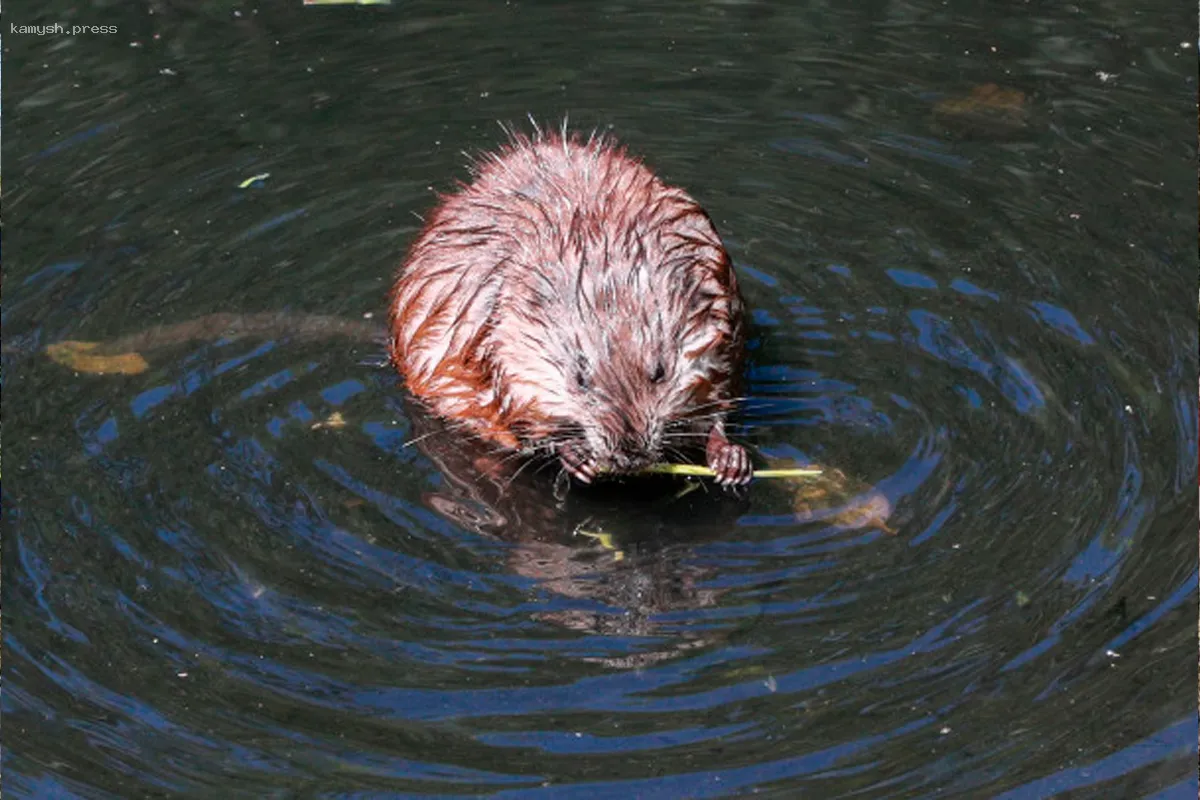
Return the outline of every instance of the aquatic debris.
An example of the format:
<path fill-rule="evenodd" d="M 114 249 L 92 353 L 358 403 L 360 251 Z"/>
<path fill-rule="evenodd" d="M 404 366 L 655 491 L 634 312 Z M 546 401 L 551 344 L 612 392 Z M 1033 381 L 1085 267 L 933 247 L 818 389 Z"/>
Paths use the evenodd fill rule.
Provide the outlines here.
<path fill-rule="evenodd" d="M 849 477 L 839 469 L 829 469 L 813 480 L 797 483 L 792 499 L 793 510 L 802 521 L 815 521 L 822 520 L 842 529 L 873 528 L 894 536 L 897 532 L 886 523 L 894 510 L 893 505 L 884 493 L 868 483 Z"/>
<path fill-rule="evenodd" d="M 312 430 L 327 429 L 337 429 L 344 428 L 347 423 L 341 412 L 333 412 L 327 419 L 315 422 L 310 426 Z"/>
<path fill-rule="evenodd" d="M 581 527 L 574 530 L 574 535 L 584 536 L 595 540 L 601 547 L 612 552 L 614 561 L 618 561 L 623 560 L 625 556 L 624 552 L 616 547 L 613 540 L 612 534 L 604 532 L 590 531 L 584 529 Z"/>
<path fill-rule="evenodd" d="M 1027 96 L 1019 90 L 1001 87 L 993 82 L 973 87 L 967 95 L 948 98 L 936 104 L 933 110 L 934 119 L 937 124 L 965 136 L 1004 137 L 1016 134 L 1027 127 L 1030 115 L 1030 108 Z"/>
<path fill-rule="evenodd" d="M 96 374 L 140 374 L 150 368 L 148 363 L 138 352 L 131 352 L 108 355 L 92 353 L 103 343 L 97 342 L 67 340 L 47 346 L 46 353 L 52 360 L 77 372 Z"/>
<path fill-rule="evenodd" d="M 696 482 L 689 481 L 685 483 L 683 487 L 671 497 L 669 502 L 674 502 L 679 500 L 685 496 L 699 489 L 701 485 Z"/>
<path fill-rule="evenodd" d="M 246 179 L 239 183 L 237 188 L 242 189 L 248 188 L 255 183 L 266 179 L 270 177 L 270 173 L 268 172 L 257 174 Z"/>

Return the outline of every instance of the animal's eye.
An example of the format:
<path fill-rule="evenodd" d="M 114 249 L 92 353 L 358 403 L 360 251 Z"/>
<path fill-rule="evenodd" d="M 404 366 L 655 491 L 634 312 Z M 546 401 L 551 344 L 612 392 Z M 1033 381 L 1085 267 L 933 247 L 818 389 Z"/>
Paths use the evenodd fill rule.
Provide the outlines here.
<path fill-rule="evenodd" d="M 651 372 L 650 379 L 651 383 L 656 384 L 662 382 L 665 378 L 666 374 L 665 365 L 659 361 Z"/>
<path fill-rule="evenodd" d="M 586 374 L 581 370 L 576 372 L 575 379 L 577 388 L 581 390 L 586 390 L 589 385 L 589 380 Z"/>

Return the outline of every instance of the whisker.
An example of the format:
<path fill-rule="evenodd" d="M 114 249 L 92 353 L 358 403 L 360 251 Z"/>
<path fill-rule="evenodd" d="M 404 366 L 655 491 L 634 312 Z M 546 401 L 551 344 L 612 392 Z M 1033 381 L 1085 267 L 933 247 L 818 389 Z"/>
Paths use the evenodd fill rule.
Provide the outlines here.
<path fill-rule="evenodd" d="M 528 459 L 516 469 L 512 475 L 503 485 L 501 489 L 502 493 L 508 491 L 512 484 L 517 478 L 533 461 L 533 459 Z"/>
<path fill-rule="evenodd" d="M 512 463 L 527 455 L 519 451 L 512 451 L 501 456 L 497 462 L 497 466 L 507 466 Z"/>
<path fill-rule="evenodd" d="M 437 429 L 416 437 L 407 441 L 401 445 L 401 449 L 407 448 L 412 445 L 417 444 L 439 434 L 452 432 L 447 429 Z"/>
<path fill-rule="evenodd" d="M 688 456 L 677 448 L 668 446 L 664 448 L 664 453 L 675 461 L 672 463 L 683 463 L 688 461 Z"/>
<path fill-rule="evenodd" d="M 726 407 L 746 402 L 752 398 L 749 396 L 736 396 L 734 397 L 724 398 L 703 403 L 693 407 L 691 411 L 700 411 L 719 406 Z"/>
<path fill-rule="evenodd" d="M 542 459 L 535 469 L 534 474 L 539 474 L 548 467 L 554 465 L 558 465 L 561 471 L 562 467 L 561 462 L 554 459 Z"/>

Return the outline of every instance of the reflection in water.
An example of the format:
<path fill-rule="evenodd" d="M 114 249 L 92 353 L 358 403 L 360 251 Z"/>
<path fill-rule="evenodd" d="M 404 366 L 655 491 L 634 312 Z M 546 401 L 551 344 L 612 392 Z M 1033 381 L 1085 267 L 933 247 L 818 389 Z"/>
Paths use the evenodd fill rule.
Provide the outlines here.
<path fill-rule="evenodd" d="M 1106 5 L 1030 12 L 873 2 L 837 7 L 751 3 L 574 7 L 569 15 L 517 5 L 397 3 L 378 9 L 247 8 L 160 2 L 106 7 L 49 6 L 16 23 L 117 24 L 115 37 L 6 38 L 5 214 L 14 238 L 4 278 L 3 690 L 5 792 L 20 797 L 460 795 L 673 797 L 1194 796 L 1197 416 L 1192 191 L 1195 81 L 1194 16 Z M 392 271 L 431 203 L 427 188 L 463 175 L 461 151 L 492 147 L 501 136 L 492 120 L 557 119 L 567 109 L 578 127 L 607 126 L 708 207 L 735 257 L 756 325 L 742 435 L 769 462 L 823 464 L 827 482 L 758 481 L 740 498 L 665 480 L 554 495 L 554 468 L 522 471 L 437 435 L 407 406 L 372 337 Z"/>
<path fill-rule="evenodd" d="M 575 602 L 559 610 L 534 612 L 533 618 L 572 630 L 613 637 L 659 637 L 649 648 L 624 656 L 583 659 L 621 668 L 640 667 L 717 642 L 659 619 L 716 605 L 722 591 L 702 586 L 718 577 L 715 569 L 692 564 L 695 546 L 729 535 L 749 505 L 744 493 L 722 491 L 707 483 L 648 478 L 605 481 L 594 487 L 573 486 L 564 490 L 561 468 L 555 461 L 522 461 L 455 434 L 452 427 L 428 414 L 411 398 L 406 408 L 415 444 L 437 467 L 444 484 L 422 496 L 423 504 L 458 527 L 511 542 L 505 564 L 513 573 L 536 582 L 539 588 Z M 793 481 L 798 522 L 821 518 L 838 529 L 876 527 L 891 532 L 885 523 L 891 509 L 883 495 L 861 485 L 866 494 L 847 501 L 848 479 L 832 469 L 818 480 Z M 791 465 L 778 460 L 773 466 Z"/>

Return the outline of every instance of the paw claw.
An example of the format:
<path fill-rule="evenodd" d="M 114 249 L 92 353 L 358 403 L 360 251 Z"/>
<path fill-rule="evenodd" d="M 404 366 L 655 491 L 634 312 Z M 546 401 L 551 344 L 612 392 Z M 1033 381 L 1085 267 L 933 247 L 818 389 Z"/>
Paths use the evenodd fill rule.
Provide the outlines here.
<path fill-rule="evenodd" d="M 730 443 L 726 443 L 710 452 L 709 465 L 716 474 L 716 480 L 718 484 L 724 487 L 742 486 L 750 482 L 753 472 L 748 452 L 742 446 Z"/>
<path fill-rule="evenodd" d="M 567 473 L 580 482 L 589 485 L 596 476 L 597 462 L 590 454 L 581 454 L 578 448 L 569 445 L 560 448 L 559 459 Z"/>

